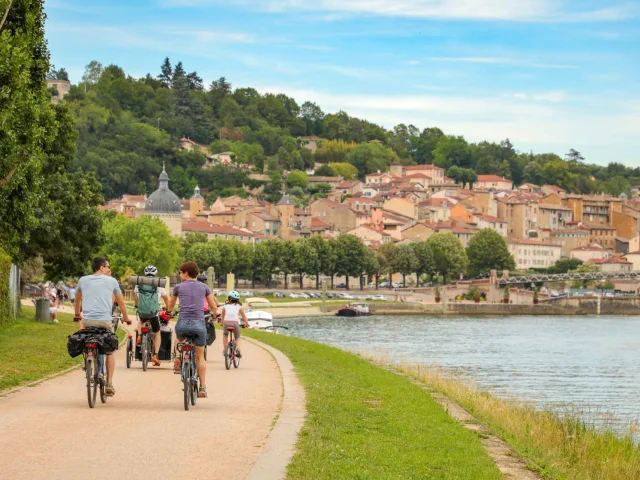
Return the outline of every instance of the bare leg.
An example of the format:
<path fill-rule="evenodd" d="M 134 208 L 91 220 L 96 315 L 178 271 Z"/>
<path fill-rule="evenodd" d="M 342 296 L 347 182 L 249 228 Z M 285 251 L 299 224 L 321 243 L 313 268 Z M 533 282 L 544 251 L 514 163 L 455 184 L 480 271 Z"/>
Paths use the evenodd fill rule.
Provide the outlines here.
<path fill-rule="evenodd" d="M 159 331 L 154 334 L 154 352 L 152 352 L 156 355 L 158 354 L 161 343 L 161 335 L 160 331 Z"/>
<path fill-rule="evenodd" d="M 206 387 L 206 363 L 204 359 L 204 347 L 195 346 L 196 358 L 196 365 L 198 374 L 200 381 L 200 386 Z"/>
<path fill-rule="evenodd" d="M 106 360 L 107 380 L 107 384 L 111 385 L 115 368 L 115 355 L 111 354 L 107 354 L 109 355 L 104 355 L 106 356 Z"/>

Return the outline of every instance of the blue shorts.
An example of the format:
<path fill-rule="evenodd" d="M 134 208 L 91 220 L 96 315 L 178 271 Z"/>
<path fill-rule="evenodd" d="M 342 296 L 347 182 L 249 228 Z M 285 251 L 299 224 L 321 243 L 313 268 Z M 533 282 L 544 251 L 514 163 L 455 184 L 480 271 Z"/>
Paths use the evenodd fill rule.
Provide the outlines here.
<path fill-rule="evenodd" d="M 207 336 L 206 327 L 206 323 L 202 320 L 179 319 L 175 328 L 175 332 L 178 339 L 185 339 L 188 334 L 194 336 L 194 343 L 196 346 L 203 347 L 206 343 Z"/>

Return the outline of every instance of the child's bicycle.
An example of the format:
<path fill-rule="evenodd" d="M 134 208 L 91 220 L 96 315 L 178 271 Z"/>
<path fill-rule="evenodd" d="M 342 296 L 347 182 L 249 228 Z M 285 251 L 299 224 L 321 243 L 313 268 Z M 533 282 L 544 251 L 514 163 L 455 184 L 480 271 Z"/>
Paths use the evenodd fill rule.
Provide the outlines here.
<path fill-rule="evenodd" d="M 224 354 L 225 362 L 225 366 L 228 371 L 233 363 L 234 368 L 238 368 L 240 363 L 240 358 L 238 355 L 237 348 L 235 331 L 235 327 L 231 326 L 227 326 L 225 329 L 225 335 L 227 335 L 228 340 L 226 348 Z"/>

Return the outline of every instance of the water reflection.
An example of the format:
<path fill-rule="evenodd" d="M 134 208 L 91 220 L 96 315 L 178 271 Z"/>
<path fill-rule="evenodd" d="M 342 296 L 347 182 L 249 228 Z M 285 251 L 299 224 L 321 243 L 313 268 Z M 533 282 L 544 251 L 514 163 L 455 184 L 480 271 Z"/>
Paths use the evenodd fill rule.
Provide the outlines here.
<path fill-rule="evenodd" d="M 438 366 L 500 396 L 534 402 L 540 406 L 549 406 L 561 412 L 567 409 L 580 412 L 586 421 L 600 427 L 607 426 L 621 433 L 629 433 L 629 427 L 640 415 L 640 317 L 550 317 L 446 318 L 376 316 L 350 319 L 337 317 L 282 319 L 277 322 L 289 327 L 287 334 L 324 343 L 355 352 L 363 351 L 384 355 L 397 362 L 407 359 Z"/>

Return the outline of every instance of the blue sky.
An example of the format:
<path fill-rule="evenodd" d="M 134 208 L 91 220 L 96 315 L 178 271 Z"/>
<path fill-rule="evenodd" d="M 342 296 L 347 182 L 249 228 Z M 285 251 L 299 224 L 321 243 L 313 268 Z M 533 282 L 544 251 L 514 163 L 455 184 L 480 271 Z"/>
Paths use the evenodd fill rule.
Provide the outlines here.
<path fill-rule="evenodd" d="M 90 60 L 121 65 L 130 76 L 156 75 L 165 56 L 182 61 L 187 71 L 196 70 L 207 84 L 223 75 L 236 87 L 252 86 L 261 92 L 287 93 L 301 104 L 307 100 L 317 102 L 327 114 L 341 110 L 390 128 L 399 123 L 413 124 L 420 129 L 436 125 L 449 134 L 462 135 L 470 141 L 510 139 L 519 151 L 566 153 L 572 147 L 582 152 L 588 162 L 605 164 L 613 160 L 640 167 L 640 0 L 317 0 L 313 2 L 306 0 L 47 0 L 47 36 L 54 65 L 68 69 L 73 83 L 78 81 Z"/>

